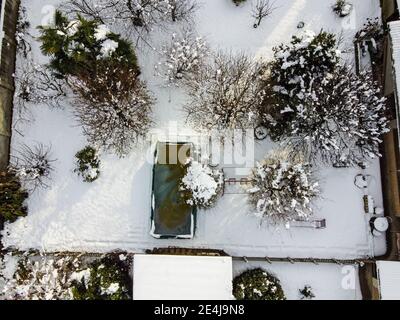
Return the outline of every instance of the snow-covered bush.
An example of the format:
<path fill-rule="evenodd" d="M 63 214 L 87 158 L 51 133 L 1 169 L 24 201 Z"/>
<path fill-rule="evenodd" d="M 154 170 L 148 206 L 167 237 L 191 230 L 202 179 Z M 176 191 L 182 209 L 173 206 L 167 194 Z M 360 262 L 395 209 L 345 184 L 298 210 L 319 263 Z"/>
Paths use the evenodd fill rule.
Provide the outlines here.
<path fill-rule="evenodd" d="M 264 161 L 257 164 L 250 177 L 251 183 L 248 187 L 248 192 L 249 200 L 255 211 L 254 213 L 257 217 L 264 218 L 273 223 L 286 223 L 298 219 L 307 219 L 313 214 L 312 204 L 312 200 L 319 195 L 318 184 L 313 178 L 313 174 L 310 167 L 307 163 L 303 163 L 300 157 L 291 159 L 290 152 L 286 149 L 272 152 Z"/>
<path fill-rule="evenodd" d="M 312 290 L 311 286 L 307 285 L 302 289 L 299 289 L 300 298 L 303 300 L 310 300 L 314 298 L 315 298 L 315 296 Z"/>
<path fill-rule="evenodd" d="M 340 60 L 340 52 L 337 48 L 337 44 L 335 35 L 321 31 L 318 35 L 311 31 L 306 31 L 297 36 L 293 36 L 289 45 L 282 44 L 278 47 L 274 49 L 274 58 L 270 65 L 270 76 L 274 91 L 291 99 L 303 100 L 305 94 L 309 92 L 313 85 L 319 85 L 320 80 L 328 74 L 336 69 Z"/>
<path fill-rule="evenodd" d="M 246 271 L 234 278 L 233 283 L 233 293 L 234 297 L 238 300 L 284 300 L 286 299 L 280 283 L 279 279 L 262 269 L 258 268 Z"/>
<path fill-rule="evenodd" d="M 246 1 L 247 0 L 232 0 L 233 3 L 237 6 L 238 6 Z"/>
<path fill-rule="evenodd" d="M 221 130 L 228 129 L 246 129 L 255 127 L 258 116 L 258 111 L 264 99 L 264 89 L 261 83 L 262 71 L 264 67 L 261 63 L 255 62 L 250 58 L 243 54 L 233 55 L 219 52 L 215 55 L 210 63 L 205 65 L 197 72 L 186 83 L 189 89 L 189 100 L 185 107 L 187 114 L 188 121 L 192 123 L 194 127 L 201 128 Z"/>
<path fill-rule="evenodd" d="M 333 11 L 340 17 L 344 17 L 348 16 L 351 12 L 353 5 L 349 2 L 345 0 L 336 0 L 336 2 L 333 6 Z"/>
<path fill-rule="evenodd" d="M 184 31 L 181 37 L 174 33 L 172 36 L 172 40 L 171 44 L 164 46 L 161 51 L 162 53 L 162 60 L 155 66 L 157 74 L 165 79 L 167 85 L 173 84 L 178 85 L 179 81 L 190 76 L 192 74 L 200 71 L 202 66 L 205 62 L 205 57 L 209 54 L 209 50 L 205 40 L 201 37 L 197 36 L 191 32 Z"/>
<path fill-rule="evenodd" d="M 329 163 L 345 162 L 352 166 L 367 159 L 380 157 L 379 146 L 381 139 L 381 135 L 388 131 L 388 120 L 386 116 L 386 105 L 380 89 L 374 81 L 371 72 L 363 72 L 358 76 L 346 67 L 341 67 L 328 75 L 317 84 L 314 84 L 307 94 L 304 94 L 301 100 L 288 100 L 278 94 L 274 94 L 274 103 L 269 103 L 265 117 L 265 124 L 272 138 L 277 141 L 286 140 L 294 148 L 302 152 L 312 161 L 322 161 Z"/>
<path fill-rule="evenodd" d="M 127 300 L 131 299 L 132 293 L 132 282 L 129 275 L 129 265 L 116 256 L 109 255 L 92 263 L 88 268 L 81 271 L 82 277 L 76 277 L 72 284 L 72 295 L 74 300 Z"/>
<path fill-rule="evenodd" d="M 117 34 L 111 32 L 107 26 L 95 20 L 87 20 L 80 16 L 75 20 L 69 20 L 61 11 L 56 11 L 54 20 L 55 26 L 39 26 L 41 34 L 39 38 L 41 42 L 41 49 L 44 54 L 51 57 L 50 66 L 58 76 L 63 77 L 67 75 L 77 75 L 83 72 L 89 73 L 94 77 L 98 74 L 97 66 L 104 61 L 117 61 L 121 64 L 125 64 L 128 69 L 138 74 L 140 69 L 137 65 L 137 59 L 133 48 L 129 42 L 123 39 Z"/>
<path fill-rule="evenodd" d="M 35 65 L 33 61 L 27 60 L 29 61 L 23 60 L 18 69 L 19 71 L 15 77 L 15 84 L 16 88 L 15 93 L 15 104 L 16 110 L 20 119 L 26 117 L 25 113 L 29 112 L 28 109 L 28 104 L 34 105 L 41 104 L 45 104 L 52 108 L 59 108 L 64 100 L 67 96 L 67 88 L 64 80 L 57 78 L 53 76 L 50 69 L 45 66 L 39 65 Z"/>
<path fill-rule="evenodd" d="M 96 77 L 92 77 L 90 73 L 82 73 L 78 76 L 68 78 L 69 84 L 76 96 L 74 106 L 74 113 L 77 118 L 83 127 L 84 132 L 91 144 L 97 145 L 106 149 L 110 149 L 121 156 L 127 153 L 138 138 L 145 135 L 151 123 L 150 115 L 153 102 L 152 98 L 144 83 L 138 79 L 135 70 L 128 69 L 119 63 L 112 64 L 106 63 L 97 66 L 98 73 Z"/>
<path fill-rule="evenodd" d="M 192 160 L 185 165 L 185 174 L 180 183 L 180 189 L 182 192 L 183 198 L 187 204 L 205 209 L 213 207 L 221 194 L 223 190 L 224 177 L 222 171 L 218 170 L 212 170 L 208 165 Z"/>
<path fill-rule="evenodd" d="M 5 299 L 16 300 L 69 300 L 73 298 L 70 290 L 72 283 L 72 275 L 80 266 L 80 260 L 74 257 L 49 257 L 43 256 L 34 258 L 23 257 L 19 260 L 17 269 L 12 279 L 7 279 L 3 292 Z"/>
<path fill-rule="evenodd" d="M 17 218 L 22 216 L 26 216 L 27 212 L 27 208 L 25 205 L 25 201 L 28 197 L 28 194 L 26 190 L 24 190 L 18 177 L 12 171 L 9 170 L 5 171 L 0 171 L 0 216 L 7 221 L 14 222 Z"/>
<path fill-rule="evenodd" d="M 74 172 L 78 173 L 83 179 L 86 182 L 93 182 L 99 177 L 100 173 L 100 159 L 97 153 L 96 149 L 90 146 L 86 146 L 85 148 L 76 153 L 75 158 L 76 156 L 76 168 Z"/>
<path fill-rule="evenodd" d="M 10 169 L 23 183 L 26 188 L 33 190 L 39 187 L 48 187 L 48 183 L 51 178 L 51 174 L 54 169 L 52 164 L 55 160 L 51 158 L 51 146 L 46 146 L 40 143 L 36 143 L 32 148 L 26 145 L 22 145 L 11 158 Z"/>

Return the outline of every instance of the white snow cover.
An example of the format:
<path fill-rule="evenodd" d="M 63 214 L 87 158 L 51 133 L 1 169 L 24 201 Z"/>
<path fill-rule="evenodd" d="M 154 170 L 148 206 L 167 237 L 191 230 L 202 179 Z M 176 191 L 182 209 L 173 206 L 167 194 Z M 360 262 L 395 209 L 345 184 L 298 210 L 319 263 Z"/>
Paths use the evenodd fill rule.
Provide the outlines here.
<path fill-rule="evenodd" d="M 146 255 L 136 254 L 134 258 L 133 273 L 133 299 L 136 300 L 209 300 L 228 300 L 233 299 L 232 294 L 232 257 L 226 257 L 184 256 L 160 255 Z"/>
<path fill-rule="evenodd" d="M 382 300 L 400 300 L 400 262 L 392 261 L 377 261 L 376 266 L 377 264 L 378 278 L 380 290 L 380 295 Z"/>
<path fill-rule="evenodd" d="M 115 41 L 110 39 L 106 39 L 101 45 L 101 53 L 103 57 L 107 57 L 111 55 L 114 51 L 115 52 L 118 47 L 118 42 Z"/>
<path fill-rule="evenodd" d="M 74 155 L 87 144 L 80 128 L 74 120 L 71 107 L 50 110 L 46 105 L 30 106 L 33 122 L 19 122 L 15 124 L 12 140 L 12 153 L 22 143 L 33 145 L 37 142 L 52 146 L 53 157 L 57 160 L 50 188 L 36 191 L 28 200 L 29 212 L 28 216 L 5 226 L 3 244 L 21 249 L 33 248 L 56 251 L 64 250 L 106 252 L 117 249 L 139 252 L 148 248 L 174 246 L 224 249 L 228 254 L 242 256 L 269 256 L 357 258 L 385 253 L 385 237 L 372 239 L 368 225 L 369 217 L 363 211 L 362 190 L 357 189 L 353 183 L 354 177 L 362 171 L 355 168 L 344 169 L 320 168 L 321 201 L 316 204 L 315 219 L 326 218 L 327 229 L 317 230 L 302 228 L 280 229 L 264 224 L 260 226 L 259 219 L 251 215 L 246 195 L 240 194 L 226 194 L 205 214 L 201 209 L 197 215 L 196 232 L 193 239 L 183 240 L 161 240 L 151 237 L 151 165 L 146 158 L 148 142 L 140 144 L 124 159 L 111 154 L 102 154 L 102 177 L 90 184 L 85 184 L 74 172 Z M 361 28 L 367 17 L 379 16 L 379 2 L 375 0 L 353 0 L 354 9 L 349 17 L 340 19 L 333 13 L 330 4 L 321 4 L 321 0 L 277 0 L 274 14 L 263 21 L 259 28 L 254 29 L 251 14 L 251 0 L 238 8 L 229 1 L 203 0 L 203 4 L 196 14 L 196 34 L 204 36 L 212 51 L 223 49 L 234 53 L 245 52 L 254 57 L 272 58 L 272 47 L 290 41 L 292 35 L 298 32 L 297 23 L 304 20 L 307 29 L 318 32 L 322 29 L 339 34 L 343 29 L 344 49 L 353 48 L 352 40 L 356 32 Z M 159 53 L 147 47 L 137 49 L 142 78 L 157 98 L 154 108 L 154 130 L 161 134 L 172 127 L 179 133 L 197 128 L 187 128 L 182 110 L 186 97 L 183 89 L 162 87 L 163 80 L 154 74 L 154 67 L 159 61 Z M 40 9 L 48 5 L 48 0 L 22 0 L 32 26 L 29 32 L 38 37 L 37 27 L 44 19 Z M 376 205 L 382 207 L 379 161 L 375 160 L 365 172 L 373 176 L 367 192 L 374 197 Z M 255 160 L 260 161 L 275 145 L 266 139 L 256 144 Z M 38 41 L 32 44 L 35 63 L 43 64 L 49 60 L 40 53 Z M 166 39 L 170 39 L 170 33 L 154 34 L 152 42 L 157 49 Z M 350 49 L 348 58 L 354 57 Z M 51 1 L 55 5 L 62 1 Z"/>
<path fill-rule="evenodd" d="M 296 263 L 292 264 L 288 262 L 274 262 L 271 264 L 262 261 L 258 262 L 253 262 L 233 261 L 233 277 L 237 276 L 248 269 L 261 268 L 274 275 L 279 279 L 287 300 L 297 300 L 301 299 L 299 291 L 307 285 L 311 287 L 312 291 L 315 296 L 314 300 L 361 300 L 362 296 L 359 282 L 358 267 L 353 265 L 321 264 L 316 265 L 311 263 Z"/>
<path fill-rule="evenodd" d="M 101 24 L 95 30 L 94 36 L 97 41 L 105 40 L 107 36 L 110 32 L 110 31 L 107 25 Z"/>

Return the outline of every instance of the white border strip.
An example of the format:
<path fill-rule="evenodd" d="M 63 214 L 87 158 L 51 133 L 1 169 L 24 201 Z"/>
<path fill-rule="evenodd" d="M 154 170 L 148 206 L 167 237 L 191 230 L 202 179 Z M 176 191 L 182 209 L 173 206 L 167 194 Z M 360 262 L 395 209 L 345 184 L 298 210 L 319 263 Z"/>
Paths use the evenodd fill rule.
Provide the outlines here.
<path fill-rule="evenodd" d="M 4 32 L 4 21 L 5 9 L 6 1 L 8 0 L 2 0 L 1 10 L 0 23 L 0 59 L 0 65 L 1 63 L 2 49 L 3 45 L 3 41 L 5 33 Z"/>

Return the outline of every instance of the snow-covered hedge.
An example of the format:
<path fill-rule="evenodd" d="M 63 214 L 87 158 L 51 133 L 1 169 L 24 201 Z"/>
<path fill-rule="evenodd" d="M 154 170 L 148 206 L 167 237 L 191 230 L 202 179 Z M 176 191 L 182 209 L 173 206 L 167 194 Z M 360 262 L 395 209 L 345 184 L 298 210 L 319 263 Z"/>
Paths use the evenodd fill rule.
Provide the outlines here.
<path fill-rule="evenodd" d="M 313 214 L 312 204 L 312 200 L 319 195 L 318 184 L 314 179 L 310 166 L 299 159 L 290 159 L 288 150 L 282 150 L 273 152 L 263 161 L 257 164 L 250 177 L 251 183 L 248 189 L 249 200 L 255 211 L 254 213 L 257 217 L 264 218 L 273 223 L 286 223 L 298 219 L 307 219 Z"/>
<path fill-rule="evenodd" d="M 197 206 L 206 209 L 214 206 L 223 189 L 223 172 L 218 170 L 213 170 L 205 164 L 192 160 L 186 166 L 186 171 L 185 176 L 181 179 L 180 190 L 182 191 L 183 197 L 186 203 L 192 206 Z"/>
<path fill-rule="evenodd" d="M 280 283 L 279 279 L 262 269 L 258 268 L 245 271 L 233 280 L 233 293 L 234 297 L 238 300 L 284 300 L 286 299 Z"/>
<path fill-rule="evenodd" d="M 128 68 L 133 70 L 139 74 L 139 70 L 135 53 L 130 43 L 111 31 L 106 25 L 102 24 L 95 20 L 88 20 L 79 15 L 76 20 L 69 20 L 61 11 L 56 11 L 55 16 L 55 25 L 38 27 L 42 35 L 38 38 L 41 42 L 41 49 L 44 54 L 51 57 L 50 67 L 60 76 L 71 75 L 75 75 L 82 72 L 96 75 L 96 67 L 99 61 L 110 60 L 118 61 L 120 63 L 126 64 Z"/>
<path fill-rule="evenodd" d="M 5 286 L 2 293 L 5 299 L 20 300 L 70 300 L 72 296 L 70 289 L 72 282 L 71 278 L 74 271 L 79 268 L 81 262 L 77 259 L 72 257 L 48 257 L 44 256 L 35 258 L 22 257 L 18 262 L 17 268 L 12 279 L 6 279 Z"/>
<path fill-rule="evenodd" d="M 124 254 L 117 254 L 111 253 L 106 255 L 102 258 L 94 260 L 90 257 L 83 255 L 54 255 L 50 256 L 33 255 L 13 256 L 16 265 L 15 268 L 10 265 L 7 269 L 7 274 L 3 274 L 5 286 L 0 293 L 1 298 L 13 300 L 114 300 L 130 299 L 132 290 L 132 282 L 129 275 L 130 261 Z"/>
<path fill-rule="evenodd" d="M 132 291 L 132 282 L 129 276 L 129 269 L 127 264 L 118 257 L 114 256 L 107 256 L 94 262 L 87 268 L 80 272 L 81 278 L 75 276 L 71 290 L 73 299 L 78 300 L 126 300 L 131 299 Z"/>
<path fill-rule="evenodd" d="M 75 158 L 76 156 L 76 168 L 74 171 L 82 177 L 85 182 L 93 182 L 99 177 L 100 173 L 100 159 L 97 153 L 96 149 L 90 146 L 86 146 L 85 148 L 76 153 Z"/>

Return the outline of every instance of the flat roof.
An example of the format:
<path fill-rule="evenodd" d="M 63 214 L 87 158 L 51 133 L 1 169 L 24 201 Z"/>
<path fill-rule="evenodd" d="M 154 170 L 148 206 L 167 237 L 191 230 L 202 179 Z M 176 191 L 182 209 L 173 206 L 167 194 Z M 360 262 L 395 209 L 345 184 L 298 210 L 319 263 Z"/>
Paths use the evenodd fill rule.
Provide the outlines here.
<path fill-rule="evenodd" d="M 133 271 L 133 300 L 226 300 L 233 299 L 232 292 L 232 257 L 186 256 L 162 255 L 152 255 L 138 254 L 134 256 Z"/>
<path fill-rule="evenodd" d="M 377 261 L 376 263 L 377 267 L 380 290 L 381 300 L 400 300 L 400 262 L 390 261 Z"/>

